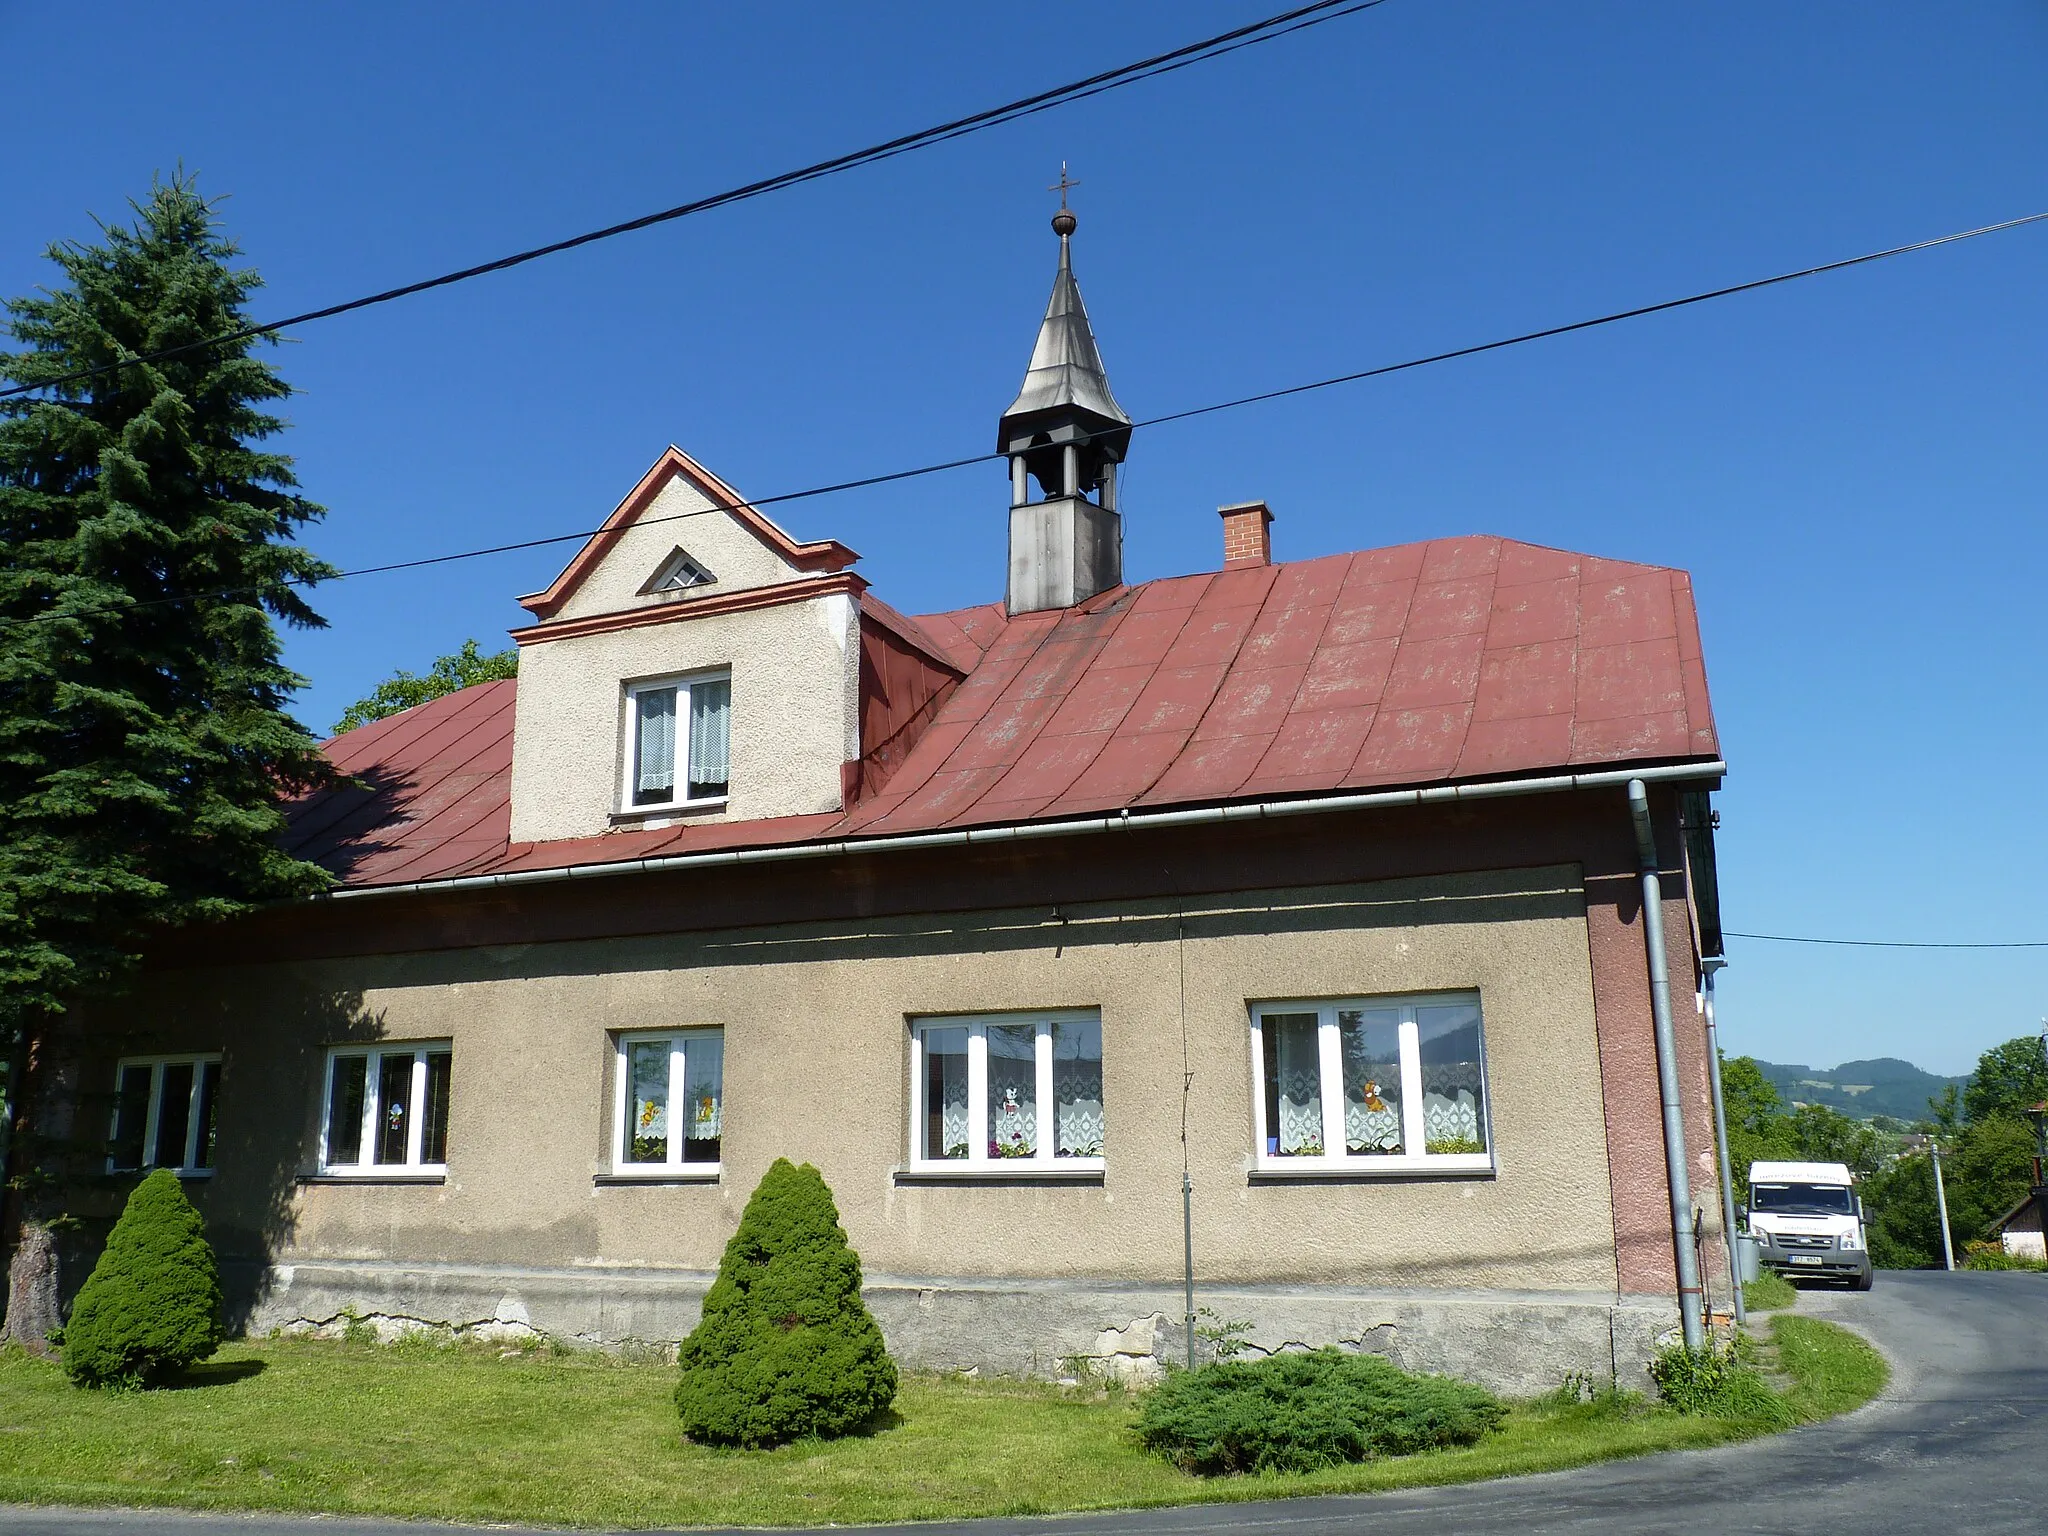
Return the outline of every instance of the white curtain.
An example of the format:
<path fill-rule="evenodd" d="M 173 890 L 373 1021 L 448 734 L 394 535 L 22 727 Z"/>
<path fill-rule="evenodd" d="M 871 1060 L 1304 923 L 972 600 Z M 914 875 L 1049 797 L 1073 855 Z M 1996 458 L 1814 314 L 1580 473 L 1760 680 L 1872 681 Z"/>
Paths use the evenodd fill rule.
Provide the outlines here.
<path fill-rule="evenodd" d="M 1102 1039 L 1099 1021 L 1059 1021 L 1054 1024 L 1053 1079 L 1055 1106 L 1056 1156 L 1102 1156 L 1104 1134 Z"/>
<path fill-rule="evenodd" d="M 706 1140 L 719 1138 L 722 1127 L 722 1083 L 723 1041 L 721 1035 L 690 1035 L 685 1038 L 686 1111 L 684 1119 L 687 1140 Z"/>
<path fill-rule="evenodd" d="M 730 680 L 698 682 L 691 687 L 691 712 L 689 746 L 690 793 L 692 798 L 720 795 L 727 792 L 729 781 L 730 705 Z"/>
<path fill-rule="evenodd" d="M 1268 1129 L 1277 1139 L 1277 1152 L 1283 1155 L 1321 1155 L 1324 1150 L 1321 1100 L 1318 1022 L 1316 1014 L 1268 1016 L 1264 1027 L 1278 1037 L 1274 1064 L 1277 1070 L 1277 1125 Z"/>
<path fill-rule="evenodd" d="M 989 1131 L 989 1156 L 1031 1156 L 1037 1152 L 1036 1031 L 1034 1026 L 991 1025 L 986 1028 Z"/>
<path fill-rule="evenodd" d="M 676 693 L 672 688 L 642 690 L 635 696 L 637 712 L 635 774 L 635 803 L 656 802 L 672 798 L 675 781 L 675 734 Z"/>

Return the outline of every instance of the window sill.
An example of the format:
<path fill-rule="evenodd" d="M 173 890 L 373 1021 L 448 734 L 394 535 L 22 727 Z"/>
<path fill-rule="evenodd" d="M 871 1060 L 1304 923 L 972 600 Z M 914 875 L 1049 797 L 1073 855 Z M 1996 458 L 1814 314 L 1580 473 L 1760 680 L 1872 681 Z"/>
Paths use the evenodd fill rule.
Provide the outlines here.
<path fill-rule="evenodd" d="M 893 1182 L 899 1186 L 936 1185 L 979 1185 L 1102 1186 L 1106 1169 L 1100 1159 L 1074 1160 L 1079 1166 L 1005 1166 L 999 1163 L 963 1166 L 917 1165 L 896 1169 Z"/>
<path fill-rule="evenodd" d="M 332 1170 L 298 1175 L 296 1182 L 302 1185 L 444 1185 L 447 1178 L 445 1170 L 433 1171 L 394 1169 L 380 1169 L 375 1171 L 353 1172 Z"/>
<path fill-rule="evenodd" d="M 729 807 L 729 796 L 713 799 L 707 799 L 623 808 L 610 813 L 610 822 L 614 825 L 640 825 L 651 819 L 664 817 L 679 818 L 724 811 Z"/>
<path fill-rule="evenodd" d="M 598 1187 L 698 1185 L 716 1185 L 721 1179 L 721 1165 L 707 1164 L 680 1170 L 664 1168 L 657 1171 L 600 1173 L 593 1177 L 593 1185 Z"/>
<path fill-rule="evenodd" d="M 1459 1154 L 1425 1158 L 1391 1157 L 1380 1159 L 1258 1158 L 1247 1177 L 1252 1184 L 1286 1184 L 1443 1179 L 1493 1179 L 1498 1171 L 1490 1156 Z"/>

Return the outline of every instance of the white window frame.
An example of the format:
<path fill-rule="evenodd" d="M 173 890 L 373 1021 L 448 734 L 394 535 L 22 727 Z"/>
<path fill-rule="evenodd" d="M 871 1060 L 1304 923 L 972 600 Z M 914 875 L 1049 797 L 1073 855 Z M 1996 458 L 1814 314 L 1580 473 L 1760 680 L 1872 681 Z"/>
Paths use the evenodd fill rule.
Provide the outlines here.
<path fill-rule="evenodd" d="M 433 1054 L 450 1054 L 452 1120 L 452 1042 L 446 1039 L 334 1046 L 327 1048 L 319 1110 L 319 1173 L 324 1177 L 390 1181 L 440 1179 L 447 1175 L 447 1162 L 427 1163 L 421 1161 L 426 1121 L 427 1057 Z M 363 1115 L 359 1143 L 359 1163 L 341 1164 L 330 1161 L 328 1145 L 335 1069 L 339 1060 L 366 1057 Z M 382 1106 L 382 1062 L 386 1056 L 410 1056 L 412 1064 L 409 1082 L 406 1161 L 399 1163 L 381 1163 L 373 1161 L 378 1121 Z"/>
<path fill-rule="evenodd" d="M 110 1146 L 119 1130 L 121 1084 L 129 1068 L 151 1068 L 140 1159 L 134 1168 L 120 1167 L 116 1154 L 110 1150 L 107 1160 L 108 1173 L 144 1172 L 166 1166 L 180 1178 L 212 1178 L 215 1169 L 195 1163 L 203 1127 L 199 1112 L 205 1065 L 216 1068 L 214 1113 L 217 1127 L 219 1107 L 218 1100 L 222 1056 L 219 1052 L 125 1057 L 116 1062 L 114 1080 L 116 1101 L 109 1120 Z M 160 1121 L 166 1067 L 188 1064 L 194 1068 L 188 1104 L 186 1143 L 181 1161 L 175 1165 L 151 1163 Z"/>
<path fill-rule="evenodd" d="M 959 1016 L 918 1016 L 911 1019 L 909 1169 L 914 1172 L 972 1177 L 1103 1173 L 1105 1156 L 1056 1156 L 1056 1110 L 1053 1085 L 1053 1025 L 1062 1022 L 1100 1024 L 1099 1010 L 1088 1009 Z M 1035 1025 L 1035 1093 L 1038 1109 L 1037 1152 L 1026 1159 L 988 1156 L 988 1103 L 987 1028 L 1006 1025 Z M 972 1121 L 966 1159 L 929 1158 L 923 1150 L 926 1105 L 925 1033 L 942 1027 L 968 1030 L 968 1103 Z"/>
<path fill-rule="evenodd" d="M 1254 1170 L 1295 1175 L 1342 1174 L 1486 1173 L 1496 1169 L 1495 1142 L 1491 1119 L 1492 1100 L 1487 1071 L 1485 1016 L 1477 991 L 1382 996 L 1264 1001 L 1250 1004 L 1250 1043 L 1253 1092 Z M 1487 1150 L 1480 1153 L 1427 1153 L 1417 1007 L 1469 1003 L 1480 1010 L 1481 1119 Z M 1426 1150 L 1396 1154 L 1351 1154 L 1342 1150 L 1344 1125 L 1340 1011 L 1357 1009 L 1400 1010 L 1402 1146 Z M 1263 1022 L 1267 1015 L 1318 1014 L 1318 1064 L 1325 1151 L 1320 1154 L 1275 1155 L 1267 1152 L 1268 1139 Z"/>
<path fill-rule="evenodd" d="M 618 1179 L 641 1179 L 663 1182 L 686 1180 L 718 1181 L 722 1171 L 725 1101 L 723 1061 L 724 1030 L 722 1026 L 698 1026 L 673 1029 L 637 1031 L 615 1035 L 611 1176 Z M 670 1042 L 668 1118 L 671 1129 L 666 1160 L 661 1163 L 638 1163 L 626 1161 L 630 1114 L 629 1047 L 654 1041 Z M 716 1037 L 722 1047 L 719 1097 L 721 1157 L 715 1162 L 687 1162 L 682 1155 L 685 1137 L 677 1133 L 675 1102 L 678 1082 L 687 1086 L 688 1042 Z"/>
<path fill-rule="evenodd" d="M 719 667 L 690 673 L 635 681 L 625 685 L 618 801 L 620 816 L 641 816 L 677 810 L 723 806 L 729 799 L 731 743 L 731 719 L 728 705 L 728 793 L 686 799 L 689 777 L 690 723 L 692 716 L 691 692 L 698 683 L 732 682 L 731 667 Z M 671 797 L 664 801 L 635 803 L 639 713 L 637 702 L 640 693 L 673 688 L 677 694 L 675 761 Z"/>

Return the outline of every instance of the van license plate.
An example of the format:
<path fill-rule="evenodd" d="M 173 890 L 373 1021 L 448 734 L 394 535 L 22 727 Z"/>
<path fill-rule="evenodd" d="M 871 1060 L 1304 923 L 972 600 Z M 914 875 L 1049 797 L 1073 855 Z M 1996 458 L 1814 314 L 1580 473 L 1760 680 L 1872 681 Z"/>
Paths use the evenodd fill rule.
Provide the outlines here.
<path fill-rule="evenodd" d="M 1795 1265 L 1820 1266 L 1824 1261 L 1818 1256 L 1794 1255 L 1790 1257 L 1790 1262 Z"/>

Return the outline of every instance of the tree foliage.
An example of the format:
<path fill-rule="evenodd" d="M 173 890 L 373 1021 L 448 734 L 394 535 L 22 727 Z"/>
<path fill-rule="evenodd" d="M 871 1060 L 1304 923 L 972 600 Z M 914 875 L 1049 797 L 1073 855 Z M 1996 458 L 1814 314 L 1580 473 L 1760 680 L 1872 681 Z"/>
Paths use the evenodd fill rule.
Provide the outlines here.
<path fill-rule="evenodd" d="M 702 1320 L 681 1346 L 677 1402 L 684 1432 L 690 1439 L 715 1445 L 769 1446 L 800 1438 L 841 1436 L 871 1421 L 893 1402 L 899 1378 L 880 1331 L 861 1300 L 861 1267 L 840 1223 L 830 1190 L 814 1166 L 777 1159 L 752 1195 L 704 1302 Z"/>
<path fill-rule="evenodd" d="M 215 1257 L 205 1238 L 201 1218 L 185 1196 L 174 1173 L 161 1168 L 144 1179 L 132 1193 L 76 1303 L 64 1333 L 63 1356 L 67 1373 L 84 1386 L 142 1386 L 163 1384 L 214 1353 L 223 1339 L 222 1300 Z"/>
<path fill-rule="evenodd" d="M 2031 1035 L 2014 1038 L 1983 1053 L 1962 1097 L 1965 1117 L 1971 1124 L 2001 1117 L 2020 1118 L 2026 1110 L 2048 1100 L 2048 1060 L 2040 1036 Z"/>
<path fill-rule="evenodd" d="M 333 729 L 338 735 L 475 684 L 516 677 L 518 653 L 513 649 L 483 654 L 477 640 L 466 640 L 457 653 L 437 658 L 423 677 L 401 669 L 394 676 L 379 683 L 372 693 L 348 706 Z"/>
<path fill-rule="evenodd" d="M 318 626 L 299 589 L 332 572 L 293 541 L 320 509 L 298 494 L 289 458 L 259 447 L 285 424 L 263 408 L 291 391 L 246 339 L 64 383 L 61 375 L 222 334 L 245 324 L 244 303 L 260 284 L 189 179 L 156 184 L 129 227 L 103 226 L 100 242 L 50 247 L 62 281 L 52 292 L 7 303 L 8 328 L 24 350 L 0 354 L 0 380 L 43 388 L 0 401 L 0 805 L 0 1034 L 121 973 L 150 934 L 174 924 L 229 915 L 253 901 L 319 890 L 326 877 L 279 851 L 280 797 L 328 777 L 315 741 L 285 710 L 302 680 L 283 666 L 274 622 Z"/>
<path fill-rule="evenodd" d="M 1723 1062 L 1724 1103 L 1729 1121 L 1730 1156 L 1740 1200 L 1746 1201 L 1749 1163 L 1769 1159 L 1841 1161 L 1858 1174 L 1870 1224 L 1871 1255 L 1880 1268 L 1913 1268 L 1941 1262 L 1942 1244 L 1932 1162 L 1924 1153 L 1894 1154 L 1895 1135 L 1821 1105 L 1801 1105 L 1787 1112 L 1776 1090 L 1751 1058 L 1729 1058 Z M 1959 1259 L 1966 1244 L 1989 1238 L 1993 1225 L 2024 1196 L 2031 1185 L 2036 1134 L 2022 1111 L 2048 1095 L 2048 1075 L 2038 1037 L 2024 1036 L 1986 1050 L 1961 1095 L 1951 1086 L 1929 1104 L 1923 1129 L 1939 1138 L 1952 1239 Z"/>

